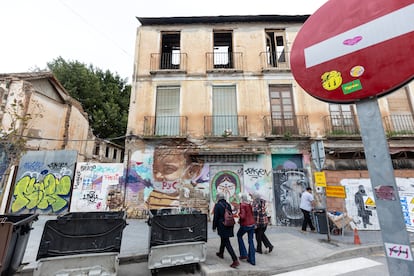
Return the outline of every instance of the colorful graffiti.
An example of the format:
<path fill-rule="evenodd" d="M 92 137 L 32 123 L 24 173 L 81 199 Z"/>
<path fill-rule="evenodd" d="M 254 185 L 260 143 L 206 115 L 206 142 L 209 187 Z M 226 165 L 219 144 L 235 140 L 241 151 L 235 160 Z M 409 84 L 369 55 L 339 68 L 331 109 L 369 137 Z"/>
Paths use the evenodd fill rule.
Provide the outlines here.
<path fill-rule="evenodd" d="M 49 174 L 44 177 L 43 181 L 37 182 L 37 179 L 33 177 L 25 176 L 18 181 L 15 187 L 14 193 L 15 199 L 12 204 L 11 209 L 12 213 L 18 212 L 23 209 L 32 209 L 36 208 L 45 210 L 51 207 L 53 212 L 58 212 L 68 205 L 68 201 L 61 197 L 69 195 L 71 184 L 70 176 L 63 176 L 59 181 L 53 174 Z"/>
<path fill-rule="evenodd" d="M 16 182 L 14 183 L 11 204 L 9 208 L 11 213 L 31 213 L 36 212 L 45 214 L 54 213 L 61 213 L 67 211 L 70 201 L 73 175 L 77 157 L 77 152 L 72 150 L 64 150 L 60 151 L 30 151 L 23 155 L 20 161 L 18 170 L 16 174 Z"/>
<path fill-rule="evenodd" d="M 91 163 L 79 162 L 76 167 L 74 185 L 72 194 L 70 211 L 83 212 L 87 211 L 91 212 L 96 211 L 115 211 L 121 209 L 123 206 L 123 187 L 120 183 L 120 179 L 124 174 L 123 164 L 119 163 Z"/>

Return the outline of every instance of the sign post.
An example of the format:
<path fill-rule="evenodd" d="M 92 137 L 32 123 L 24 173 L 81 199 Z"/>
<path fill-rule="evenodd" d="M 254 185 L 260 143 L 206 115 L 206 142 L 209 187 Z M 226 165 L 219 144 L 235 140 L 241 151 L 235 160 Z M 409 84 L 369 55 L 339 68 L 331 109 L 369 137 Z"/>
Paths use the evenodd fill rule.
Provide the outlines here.
<path fill-rule="evenodd" d="M 337 103 L 356 103 L 367 164 L 372 186 L 390 275 L 414 275 L 414 265 L 409 238 L 407 232 L 391 160 L 379 109 L 377 98 L 393 92 L 414 78 L 414 24 L 414 0 L 391 1 L 387 0 L 329 0 L 306 21 L 295 39 L 291 54 L 291 68 L 295 79 L 302 88 L 312 96 L 323 101 Z"/>

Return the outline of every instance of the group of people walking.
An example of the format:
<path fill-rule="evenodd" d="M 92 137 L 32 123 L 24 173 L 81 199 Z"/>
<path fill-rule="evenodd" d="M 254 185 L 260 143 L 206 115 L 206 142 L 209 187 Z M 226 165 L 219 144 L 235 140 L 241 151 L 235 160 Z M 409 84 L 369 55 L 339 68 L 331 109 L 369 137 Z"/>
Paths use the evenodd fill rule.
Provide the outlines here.
<path fill-rule="evenodd" d="M 227 202 L 223 193 L 217 193 L 217 202 L 214 208 L 213 227 L 213 231 L 217 231 L 221 239 L 219 250 L 216 254 L 219 258 L 224 258 L 224 249 L 226 248 L 232 259 L 231 267 L 235 268 L 240 265 L 239 259 L 246 261 L 252 265 L 256 265 L 255 253 L 263 254 L 265 252 L 263 246 L 264 246 L 269 253 L 273 251 L 273 246 L 265 234 L 268 223 L 268 218 L 266 210 L 266 201 L 258 194 L 253 194 L 253 200 L 251 203 L 247 194 L 241 194 L 240 199 L 241 202 L 239 208 L 239 222 L 240 226 L 237 232 L 237 236 L 240 255 L 238 259 L 230 241 L 230 237 L 234 237 L 234 226 L 224 226 L 226 209 L 232 212 L 232 206 Z M 247 233 L 248 240 L 248 248 L 246 248 L 243 237 Z M 256 248 L 254 244 L 254 235 L 256 238 Z"/>

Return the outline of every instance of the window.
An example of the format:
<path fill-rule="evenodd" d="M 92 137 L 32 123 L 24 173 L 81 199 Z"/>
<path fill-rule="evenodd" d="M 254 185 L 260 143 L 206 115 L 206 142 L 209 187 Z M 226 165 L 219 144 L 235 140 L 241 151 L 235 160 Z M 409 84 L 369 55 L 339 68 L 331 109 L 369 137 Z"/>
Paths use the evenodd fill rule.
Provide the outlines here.
<path fill-rule="evenodd" d="M 388 104 L 390 114 L 390 118 L 389 123 L 392 131 L 401 132 L 407 131 L 410 132 L 414 131 L 414 122 L 413 117 L 412 106 L 409 95 L 409 90 L 405 87 L 404 87 L 390 94 L 386 97 Z"/>
<path fill-rule="evenodd" d="M 113 152 L 113 159 L 116 159 L 117 157 L 117 149 L 114 149 Z"/>
<path fill-rule="evenodd" d="M 98 143 L 95 147 L 95 152 L 94 153 L 95 155 L 99 155 L 100 153 L 100 147 Z"/>
<path fill-rule="evenodd" d="M 330 115 L 331 119 L 332 131 L 338 134 L 343 133 L 341 132 L 350 134 L 358 132 L 354 114 L 354 106 L 347 104 L 329 104 Z"/>
<path fill-rule="evenodd" d="M 298 134 L 298 129 L 296 125 L 296 120 L 294 110 L 292 95 L 292 91 L 291 86 L 287 85 L 269 85 L 269 93 L 271 109 L 272 134 L 288 134 L 286 133 L 294 134 Z"/>
<path fill-rule="evenodd" d="M 219 136 L 224 134 L 233 135 L 238 135 L 238 118 L 237 113 L 236 90 L 236 86 L 232 85 L 230 86 L 213 86 L 213 135 Z"/>
<path fill-rule="evenodd" d="M 266 30 L 266 57 L 268 65 L 272 67 L 287 67 L 286 44 L 285 39 L 284 30 Z"/>
<path fill-rule="evenodd" d="M 180 33 L 161 33 L 161 52 L 160 65 L 160 69 L 179 69 L 180 65 Z"/>
<path fill-rule="evenodd" d="M 214 58 L 213 56 L 214 62 L 214 68 L 233 68 L 232 47 L 232 32 L 214 32 L 214 53 L 213 51 Z"/>
<path fill-rule="evenodd" d="M 179 115 L 180 93 L 180 86 L 161 86 L 157 87 L 156 106 L 155 135 L 170 136 L 174 136 L 179 135 L 180 131 L 180 119 Z"/>
<path fill-rule="evenodd" d="M 105 153 L 105 157 L 108 158 L 109 156 L 109 149 L 110 151 L 109 147 L 106 147 Z"/>

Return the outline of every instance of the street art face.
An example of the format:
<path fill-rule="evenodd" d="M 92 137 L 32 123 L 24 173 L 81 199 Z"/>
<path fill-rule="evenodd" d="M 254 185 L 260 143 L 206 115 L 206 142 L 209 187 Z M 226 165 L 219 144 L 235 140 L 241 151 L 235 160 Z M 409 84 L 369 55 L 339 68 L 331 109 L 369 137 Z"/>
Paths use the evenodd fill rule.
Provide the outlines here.
<path fill-rule="evenodd" d="M 32 152 L 28 151 L 21 159 L 19 164 L 19 168 L 17 172 L 12 195 L 13 195 L 10 208 L 11 213 L 60 213 L 66 211 L 69 205 L 71 186 L 77 155 L 77 151 L 40 151 Z"/>
<path fill-rule="evenodd" d="M 214 202 L 218 192 L 222 192 L 226 196 L 226 200 L 233 205 L 236 205 L 240 202 L 237 196 L 241 191 L 241 183 L 239 175 L 232 170 L 221 170 L 214 174 L 211 184 L 212 194 L 212 198 Z M 213 166 L 214 169 L 219 167 Z"/>

